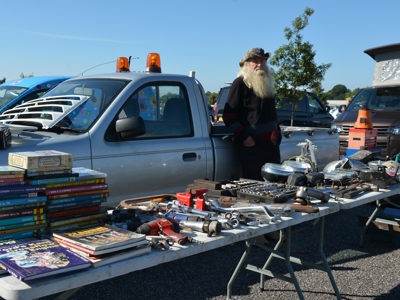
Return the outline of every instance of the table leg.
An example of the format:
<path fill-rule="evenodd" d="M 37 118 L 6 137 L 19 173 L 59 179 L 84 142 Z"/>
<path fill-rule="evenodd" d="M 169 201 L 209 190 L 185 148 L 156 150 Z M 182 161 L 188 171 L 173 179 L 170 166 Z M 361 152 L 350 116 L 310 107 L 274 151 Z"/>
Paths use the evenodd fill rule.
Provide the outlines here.
<path fill-rule="evenodd" d="M 232 287 L 233 283 L 237 277 L 239 273 L 243 267 L 247 260 L 247 258 L 250 252 L 251 247 L 254 242 L 254 239 L 250 239 L 245 241 L 246 246 L 245 250 L 242 255 L 240 260 L 235 269 L 227 285 L 227 300 L 229 300 L 231 299 L 232 291 Z"/>

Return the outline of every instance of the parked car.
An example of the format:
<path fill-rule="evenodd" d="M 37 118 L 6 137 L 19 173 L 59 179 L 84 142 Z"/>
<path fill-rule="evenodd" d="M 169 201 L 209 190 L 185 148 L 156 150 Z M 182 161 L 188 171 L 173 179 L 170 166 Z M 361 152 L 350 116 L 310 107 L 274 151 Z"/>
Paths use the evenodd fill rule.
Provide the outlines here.
<path fill-rule="evenodd" d="M 0 85 L 0 114 L 9 109 L 15 106 L 23 103 L 27 101 L 41 97 L 45 93 L 56 86 L 63 81 L 70 78 L 69 76 L 38 76 L 36 77 L 27 77 L 8 81 Z"/>
<path fill-rule="evenodd" d="M 324 105 L 321 99 L 313 93 L 309 92 L 304 92 L 304 96 L 300 100 L 295 108 L 293 126 L 312 127 L 317 127 L 330 128 L 334 119 L 332 115 L 329 112 L 329 107 Z M 277 99 L 277 108 L 278 120 L 280 125 L 291 126 L 292 104 L 285 99 Z M 216 106 L 215 119 L 216 122 L 223 122 L 222 117 L 223 110 L 229 94 L 230 85 L 221 88 L 217 97 L 217 102 Z"/>
<path fill-rule="evenodd" d="M 340 154 L 345 156 L 348 146 L 349 134 L 350 128 L 353 128 L 358 116 L 358 112 L 360 108 L 367 109 L 371 111 L 371 120 L 373 128 L 377 129 L 376 147 L 380 152 L 382 156 L 392 157 L 400 153 L 400 80 L 398 76 L 400 69 L 399 61 L 400 55 L 400 43 L 367 49 L 363 51 L 376 61 L 375 72 L 375 76 L 371 87 L 367 87 L 360 90 L 354 97 L 346 109 L 338 116 L 334 122 L 334 126 L 339 131 L 340 149 Z"/>

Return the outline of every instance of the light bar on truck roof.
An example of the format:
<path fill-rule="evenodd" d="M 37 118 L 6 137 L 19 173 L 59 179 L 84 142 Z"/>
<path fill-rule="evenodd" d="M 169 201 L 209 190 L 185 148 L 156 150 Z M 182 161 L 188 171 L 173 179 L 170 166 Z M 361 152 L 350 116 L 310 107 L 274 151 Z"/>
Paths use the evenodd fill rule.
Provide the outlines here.
<path fill-rule="evenodd" d="M 117 60 L 116 67 L 116 71 L 119 72 L 130 72 L 130 63 L 128 58 L 126 57 L 118 57 Z"/>
<path fill-rule="evenodd" d="M 158 53 L 149 53 L 147 57 L 146 70 L 148 72 L 150 72 L 161 73 L 161 69 L 160 56 Z"/>

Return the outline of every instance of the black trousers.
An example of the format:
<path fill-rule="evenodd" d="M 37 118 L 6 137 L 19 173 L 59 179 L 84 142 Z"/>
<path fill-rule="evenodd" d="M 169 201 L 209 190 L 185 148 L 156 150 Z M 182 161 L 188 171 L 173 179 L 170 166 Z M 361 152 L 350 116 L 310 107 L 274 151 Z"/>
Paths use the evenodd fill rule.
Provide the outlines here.
<path fill-rule="evenodd" d="M 280 153 L 279 146 L 276 146 L 269 142 L 265 145 L 256 145 L 252 147 L 239 146 L 239 156 L 242 166 L 242 174 L 243 178 L 264 181 L 261 172 L 262 166 L 266 163 L 280 163 Z"/>

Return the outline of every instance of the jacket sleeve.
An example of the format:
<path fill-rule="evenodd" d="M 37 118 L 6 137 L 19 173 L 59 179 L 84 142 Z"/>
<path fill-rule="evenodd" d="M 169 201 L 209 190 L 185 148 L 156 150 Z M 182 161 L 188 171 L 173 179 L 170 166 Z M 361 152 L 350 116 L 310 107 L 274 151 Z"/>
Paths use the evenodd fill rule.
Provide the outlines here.
<path fill-rule="evenodd" d="M 229 131 L 233 133 L 236 142 L 242 142 L 250 135 L 246 129 L 247 125 L 242 122 L 248 122 L 241 117 L 241 112 L 243 108 L 243 85 L 244 87 L 243 79 L 239 77 L 233 82 L 230 88 L 227 101 L 224 108 L 223 116 L 223 120 L 225 124 Z"/>

